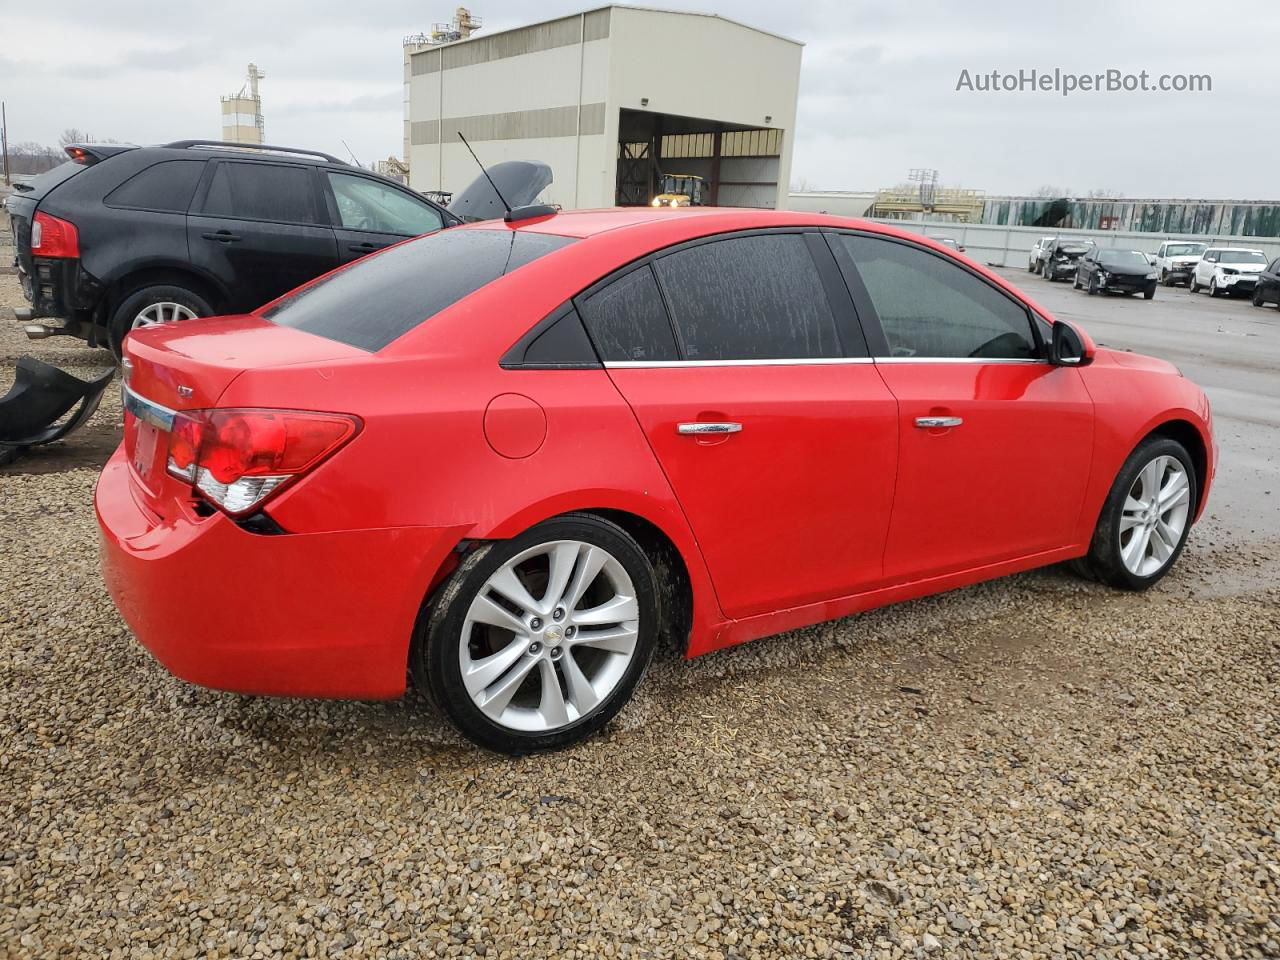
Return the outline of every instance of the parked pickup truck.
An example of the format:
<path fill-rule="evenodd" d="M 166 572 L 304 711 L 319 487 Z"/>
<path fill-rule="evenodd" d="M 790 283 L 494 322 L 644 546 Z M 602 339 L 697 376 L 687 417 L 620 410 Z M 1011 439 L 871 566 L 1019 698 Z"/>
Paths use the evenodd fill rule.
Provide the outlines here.
<path fill-rule="evenodd" d="M 1201 242 L 1170 240 L 1162 243 L 1156 255 L 1155 266 L 1160 283 L 1166 286 L 1172 286 L 1179 283 L 1188 283 L 1191 275 L 1202 256 L 1207 245 Z"/>

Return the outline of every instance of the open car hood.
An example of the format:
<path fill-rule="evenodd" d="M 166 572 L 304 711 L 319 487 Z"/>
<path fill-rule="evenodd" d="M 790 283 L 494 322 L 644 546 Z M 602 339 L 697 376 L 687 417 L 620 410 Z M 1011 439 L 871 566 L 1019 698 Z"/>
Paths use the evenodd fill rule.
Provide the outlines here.
<path fill-rule="evenodd" d="M 513 208 L 532 204 L 538 196 L 553 180 L 551 168 L 545 163 L 534 161 L 507 161 L 487 167 L 488 173 L 506 201 Z M 465 221 L 476 221 L 502 218 L 507 211 L 486 176 L 482 172 L 448 204 L 448 210 Z"/>

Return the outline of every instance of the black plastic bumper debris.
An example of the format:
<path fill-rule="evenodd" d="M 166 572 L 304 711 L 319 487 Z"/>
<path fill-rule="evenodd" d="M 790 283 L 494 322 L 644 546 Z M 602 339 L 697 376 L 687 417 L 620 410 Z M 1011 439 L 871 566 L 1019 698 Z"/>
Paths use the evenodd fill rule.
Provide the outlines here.
<path fill-rule="evenodd" d="M 11 389 L 0 400 L 0 463 L 12 459 L 27 447 L 49 443 L 64 438 L 84 424 L 96 410 L 106 387 L 114 377 L 115 369 L 110 369 L 88 381 L 84 381 L 60 369 L 27 356 L 17 359 L 15 381 Z"/>

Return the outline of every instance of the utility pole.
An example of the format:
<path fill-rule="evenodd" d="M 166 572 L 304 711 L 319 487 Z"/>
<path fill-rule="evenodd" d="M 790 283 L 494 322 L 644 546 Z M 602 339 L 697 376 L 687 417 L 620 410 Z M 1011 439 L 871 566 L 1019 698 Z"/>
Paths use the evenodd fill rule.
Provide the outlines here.
<path fill-rule="evenodd" d="M 7 147 L 7 116 L 5 110 L 5 104 L 0 100 L 0 151 L 2 151 L 3 159 L 5 181 L 5 185 L 9 186 L 11 182 L 9 158 Z"/>

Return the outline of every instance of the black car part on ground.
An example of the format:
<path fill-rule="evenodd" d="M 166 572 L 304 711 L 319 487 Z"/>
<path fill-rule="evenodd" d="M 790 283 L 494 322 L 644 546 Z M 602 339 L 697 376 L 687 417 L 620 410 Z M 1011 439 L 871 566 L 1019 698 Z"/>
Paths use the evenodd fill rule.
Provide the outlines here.
<path fill-rule="evenodd" d="M 0 464 L 11 461 L 28 447 L 45 444 L 64 438 L 84 424 L 95 412 L 106 388 L 114 376 L 114 369 L 109 369 L 86 382 L 58 368 L 28 356 L 22 356 L 16 362 L 15 381 L 9 392 L 0 398 Z"/>

